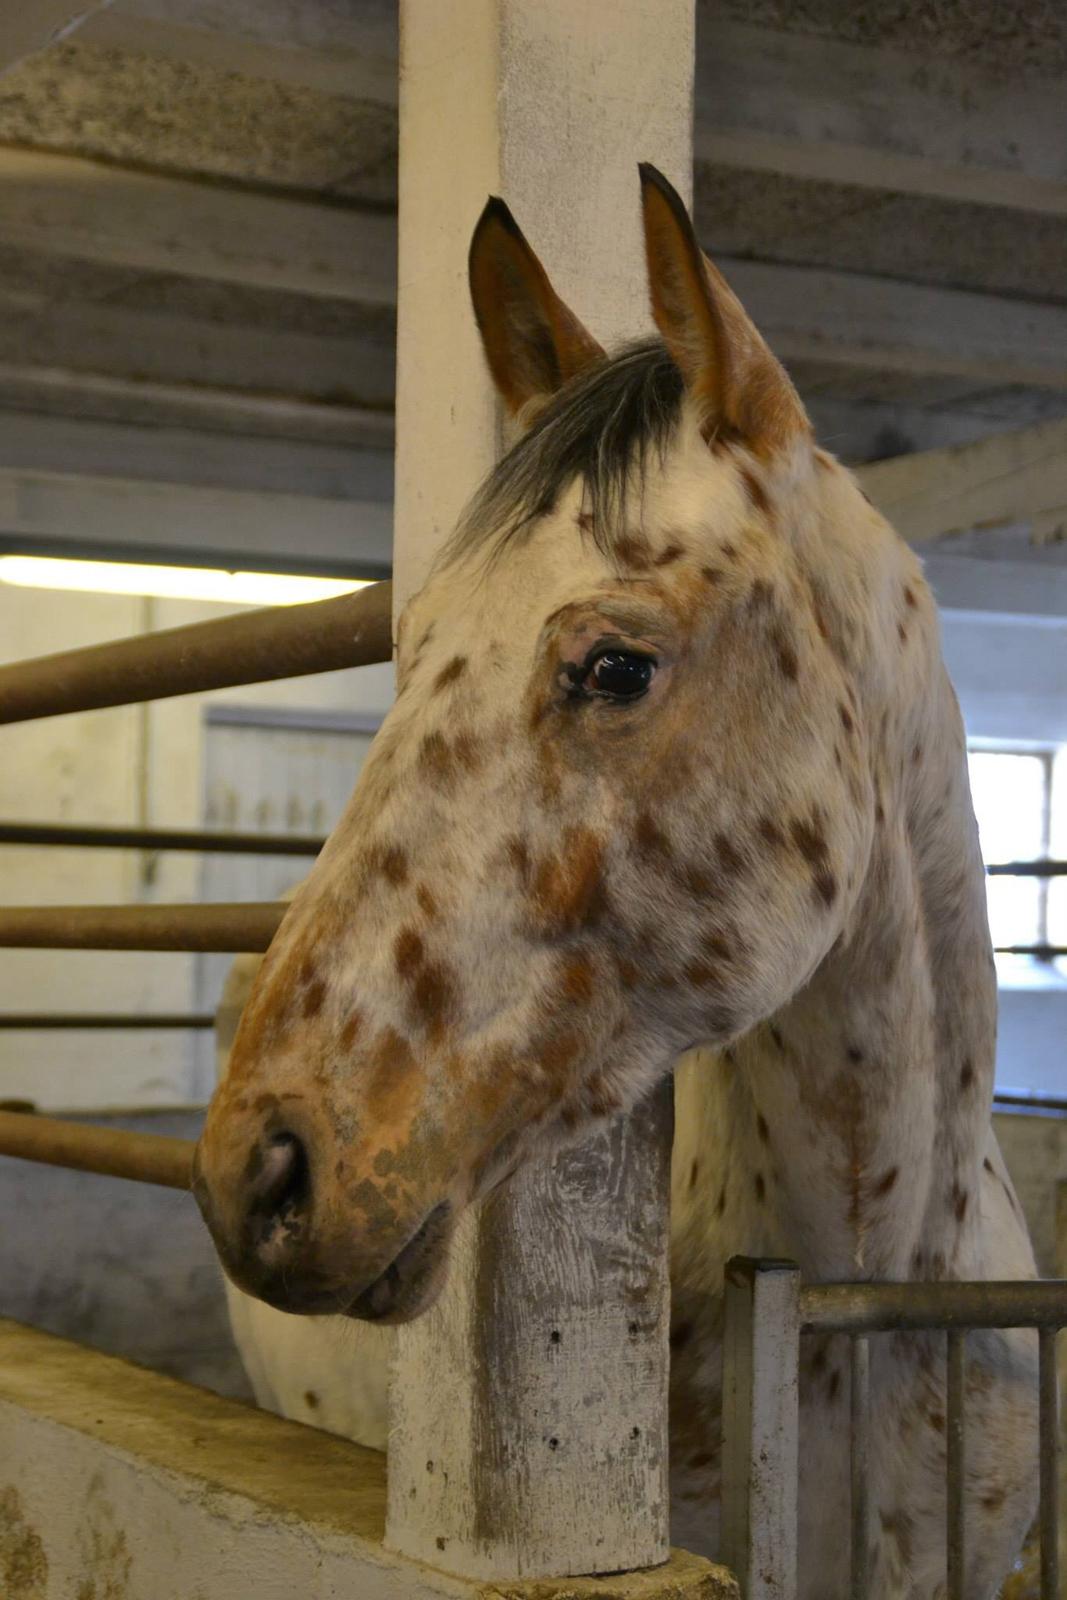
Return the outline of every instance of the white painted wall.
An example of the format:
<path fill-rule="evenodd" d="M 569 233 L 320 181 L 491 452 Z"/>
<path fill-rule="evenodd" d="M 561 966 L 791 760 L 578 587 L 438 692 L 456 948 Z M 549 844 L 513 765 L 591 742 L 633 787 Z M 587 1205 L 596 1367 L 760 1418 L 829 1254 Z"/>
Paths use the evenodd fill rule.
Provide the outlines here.
<path fill-rule="evenodd" d="M 190 827 L 202 821 L 202 712 L 207 701 L 384 713 L 393 698 L 393 667 L 385 665 L 39 721 L 0 728 L 0 817 L 11 820 Z M 27 1098 L 48 1109 L 175 1105 L 201 1097 L 195 1041 L 184 1033 L 0 1033 L 0 1098 Z M 7 951 L 0 952 L 0 1011 L 60 1010 L 181 1011 L 194 1008 L 194 957 L 181 954 Z M 0 902 L 14 904 L 170 902 L 199 898 L 200 857 L 190 854 L 163 854 L 151 860 L 138 852 L 0 847 Z M 0 661 L 15 660 L 223 615 L 234 608 L 199 603 L 16 589 L 0 584 Z M 293 878 L 305 868 L 293 859 Z"/>

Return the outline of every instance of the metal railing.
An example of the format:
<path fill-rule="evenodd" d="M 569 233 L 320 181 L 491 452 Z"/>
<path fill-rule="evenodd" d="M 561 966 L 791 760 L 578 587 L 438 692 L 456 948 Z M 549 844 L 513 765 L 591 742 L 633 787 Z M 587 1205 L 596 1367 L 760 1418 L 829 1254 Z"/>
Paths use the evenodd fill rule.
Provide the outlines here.
<path fill-rule="evenodd" d="M 336 598 L 298 606 L 269 608 L 12 664 L 0 668 L 0 724 L 45 717 L 388 661 L 391 657 L 391 584 L 381 583 Z"/>
<path fill-rule="evenodd" d="M 15 907 L 0 907 L 0 947 L 21 948 L 213 952 L 263 952 L 268 947 L 288 906 L 283 902 L 240 902 L 207 904 Z"/>
<path fill-rule="evenodd" d="M 4 1155 L 72 1169 L 186 1190 L 190 1189 L 194 1143 L 179 1138 L 120 1130 L 68 1121 L 27 1111 L 0 1110 L 0 1150 Z"/>
<path fill-rule="evenodd" d="M 142 850 L 237 854 L 317 856 L 325 841 L 325 837 L 202 829 L 187 830 L 128 827 L 0 822 L 0 845 L 19 845 L 117 849 L 132 848 Z"/>
<path fill-rule="evenodd" d="M 275 607 L 0 667 L 0 724 L 390 661 L 392 586 L 382 582 L 338 598 L 294 607 Z M 267 948 L 287 907 L 282 902 L 232 904 L 0 907 L 0 947 L 259 953 Z M 29 1112 L 1 1111 L 0 1154 L 187 1189 L 193 1145 L 185 1141 L 73 1123 Z M 322 840 L 280 835 L 10 823 L 1 824 L 0 843 L 317 855 Z M 0 1025 L 9 1028 L 109 1028 L 211 1026 L 207 1017 L 100 1015 L 9 1015 Z"/>
<path fill-rule="evenodd" d="M 964 1398 L 967 1333 L 980 1329 L 1028 1328 L 1038 1330 L 1038 1347 L 1041 1600 L 1058 1600 L 1058 1419 L 1055 1335 L 1067 1322 L 1067 1281 L 803 1284 L 795 1263 L 734 1258 L 726 1268 L 723 1360 L 723 1559 L 738 1576 L 745 1600 L 794 1600 L 797 1590 L 800 1341 L 804 1335 L 838 1333 L 850 1337 L 850 1596 L 862 1600 L 868 1594 L 869 1551 L 870 1336 L 903 1331 L 945 1331 L 946 1549 L 947 1600 L 966 1600 L 964 1538 L 966 1431 Z"/>

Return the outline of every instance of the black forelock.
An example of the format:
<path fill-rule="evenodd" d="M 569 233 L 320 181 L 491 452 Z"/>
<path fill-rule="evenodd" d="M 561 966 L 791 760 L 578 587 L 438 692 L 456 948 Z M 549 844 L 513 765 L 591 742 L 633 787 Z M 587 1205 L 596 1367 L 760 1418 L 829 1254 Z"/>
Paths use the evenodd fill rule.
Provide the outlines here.
<path fill-rule="evenodd" d="M 442 556 L 445 563 L 484 546 L 493 554 L 528 535 L 538 520 L 548 514 L 568 487 L 579 478 L 583 484 L 583 525 L 606 556 L 622 533 L 627 492 L 634 474 L 643 475 L 651 450 L 663 456 L 681 413 L 684 389 L 682 375 L 661 341 L 649 340 L 629 345 L 567 383 L 499 462 L 468 505 Z"/>

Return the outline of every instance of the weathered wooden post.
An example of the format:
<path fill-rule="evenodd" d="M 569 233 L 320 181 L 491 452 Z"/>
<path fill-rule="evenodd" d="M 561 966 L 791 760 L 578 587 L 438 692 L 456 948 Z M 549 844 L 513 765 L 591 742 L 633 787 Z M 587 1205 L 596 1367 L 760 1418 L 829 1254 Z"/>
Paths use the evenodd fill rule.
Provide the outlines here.
<path fill-rule="evenodd" d="M 472 1577 L 544 1577 L 654 1566 L 668 1554 L 667 1457 L 669 1096 L 665 1090 L 631 1118 L 550 1166 L 520 1176 L 469 1220 L 441 1306 L 400 1333 L 393 1380 L 387 1540 L 397 1551 Z M 466 256 L 472 228 L 489 193 L 504 196 L 563 296 L 605 347 L 649 329 L 636 162 L 653 160 L 686 195 L 690 187 L 694 0 L 402 0 L 395 581 L 398 607 L 418 587 L 468 494 L 491 466 L 501 444 L 500 417 L 468 306 Z"/>

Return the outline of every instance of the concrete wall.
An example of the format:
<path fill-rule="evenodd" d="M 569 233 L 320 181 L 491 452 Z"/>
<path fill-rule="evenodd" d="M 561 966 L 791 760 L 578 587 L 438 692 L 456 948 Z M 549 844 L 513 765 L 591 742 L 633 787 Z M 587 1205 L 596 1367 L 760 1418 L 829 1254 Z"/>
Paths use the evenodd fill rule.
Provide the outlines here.
<path fill-rule="evenodd" d="M 120 1355 L 235 1398 L 252 1398 L 229 1331 L 220 1268 L 192 1196 L 173 1190 L 8 1159 L 0 1161 L 0 1213 L 19 1222 L 5 1229 L 0 1284 L 0 1315 L 70 1338 L 109 1354 Z M 159 1112 L 105 1119 L 112 1126 L 191 1139 L 199 1134 L 200 1112 Z"/>

